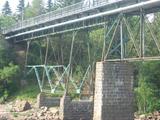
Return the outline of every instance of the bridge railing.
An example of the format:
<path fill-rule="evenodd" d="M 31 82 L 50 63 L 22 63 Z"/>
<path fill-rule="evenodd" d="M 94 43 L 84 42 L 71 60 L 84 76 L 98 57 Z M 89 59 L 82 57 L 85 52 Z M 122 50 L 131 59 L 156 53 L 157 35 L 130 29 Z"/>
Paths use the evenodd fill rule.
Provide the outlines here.
<path fill-rule="evenodd" d="M 10 27 L 6 28 L 3 28 L 3 34 L 5 34 L 9 32 L 18 30 L 28 27 L 44 23 L 50 21 L 56 20 L 56 19 L 65 17 L 71 15 L 72 15 L 88 10 L 92 8 L 102 6 L 100 5 L 110 4 L 114 2 L 108 2 L 108 0 L 97 0 L 92 3 L 86 3 L 83 1 L 84 2 L 80 2 L 76 4 L 75 4 L 59 9 L 56 10 L 45 14 L 40 15 L 36 17 L 28 19 L 29 20 L 24 20 L 23 22 L 19 22 Z M 115 1 L 118 2 L 123 0 L 117 0 L 119 1 Z"/>

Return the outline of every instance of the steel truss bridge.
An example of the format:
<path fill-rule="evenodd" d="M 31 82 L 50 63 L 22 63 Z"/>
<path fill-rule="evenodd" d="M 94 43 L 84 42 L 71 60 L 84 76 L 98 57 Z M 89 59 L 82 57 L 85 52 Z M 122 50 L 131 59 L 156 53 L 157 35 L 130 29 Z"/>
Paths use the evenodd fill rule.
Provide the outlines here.
<path fill-rule="evenodd" d="M 41 15 L 18 23 L 8 28 L 3 28 L 2 32 L 6 40 L 11 41 L 16 43 L 27 42 L 27 54 L 28 52 L 31 41 L 36 39 L 43 38 L 49 41 L 48 39 L 57 35 L 68 33 L 71 33 L 72 37 L 71 50 L 69 57 L 69 61 L 68 66 L 61 65 L 55 66 L 47 66 L 46 59 L 45 60 L 44 65 L 29 65 L 26 67 L 30 68 L 29 72 L 34 71 L 39 84 L 40 90 L 43 91 L 43 78 L 41 81 L 38 71 L 39 68 L 42 68 L 47 77 L 48 83 L 50 84 L 51 92 L 54 93 L 57 88 L 60 84 L 64 90 L 67 90 L 67 83 L 71 82 L 77 92 L 77 93 L 81 93 L 81 90 L 86 79 L 92 79 L 90 73 L 95 68 L 91 65 L 89 65 L 79 85 L 77 85 L 71 77 L 71 71 L 72 57 L 75 38 L 79 31 L 86 29 L 90 31 L 100 29 L 102 29 L 104 33 L 102 56 L 101 61 L 126 61 L 149 60 L 160 60 L 160 40 L 157 38 L 160 38 L 160 29 L 158 29 L 160 24 L 160 13 L 159 15 L 160 7 L 160 0 L 118 0 L 115 2 L 109 2 L 106 0 L 98 0 L 90 4 L 87 5 L 82 2 Z M 51 74 L 51 70 L 57 78 L 57 82 L 52 82 L 50 72 Z M 61 74 L 55 69 L 62 68 Z M 61 79 L 66 79 L 65 83 Z M 46 53 L 47 57 L 48 50 L 47 48 Z M 148 20 L 152 17 L 152 21 Z M 90 30 L 87 28 L 93 28 Z M 27 60 L 26 63 L 27 66 Z"/>

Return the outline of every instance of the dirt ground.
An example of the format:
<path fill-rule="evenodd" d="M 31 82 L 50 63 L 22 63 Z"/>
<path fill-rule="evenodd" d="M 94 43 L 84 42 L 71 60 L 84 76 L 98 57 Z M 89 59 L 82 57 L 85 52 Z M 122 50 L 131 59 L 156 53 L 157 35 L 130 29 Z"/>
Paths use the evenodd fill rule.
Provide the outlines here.
<path fill-rule="evenodd" d="M 31 107 L 33 108 L 26 111 L 18 112 L 14 112 L 12 111 L 13 103 L 6 103 L 8 104 L 6 104 L 1 105 L 0 103 L 0 120 L 60 120 L 59 117 L 59 108 L 49 108 L 45 107 L 37 108 L 33 106 Z M 151 113 L 147 115 L 137 115 L 134 120 L 160 120 L 160 112 L 156 111 L 156 112 Z"/>
<path fill-rule="evenodd" d="M 0 120 L 61 120 L 58 117 L 58 108 L 49 108 L 45 107 L 39 108 L 34 108 L 34 107 L 31 109 L 26 111 L 18 112 L 13 112 L 12 109 L 12 105 L 10 104 L 6 104 L 4 105 L 0 105 Z"/>

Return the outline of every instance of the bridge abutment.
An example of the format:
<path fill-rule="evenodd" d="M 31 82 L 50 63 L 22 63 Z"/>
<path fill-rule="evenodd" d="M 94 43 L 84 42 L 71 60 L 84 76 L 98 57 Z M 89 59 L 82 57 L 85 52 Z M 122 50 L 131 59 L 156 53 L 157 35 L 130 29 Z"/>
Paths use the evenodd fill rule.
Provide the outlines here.
<path fill-rule="evenodd" d="M 59 116 L 61 120 L 92 120 L 93 116 L 93 101 L 91 100 L 84 100 L 72 101 L 70 97 L 66 96 L 64 96 L 61 98 L 60 105 L 60 109 Z"/>
<path fill-rule="evenodd" d="M 93 120 L 133 120 L 134 116 L 133 107 L 133 70 L 131 66 L 127 63 L 121 62 L 98 62 L 96 66 L 96 73 L 95 88 L 94 107 L 94 111 Z"/>

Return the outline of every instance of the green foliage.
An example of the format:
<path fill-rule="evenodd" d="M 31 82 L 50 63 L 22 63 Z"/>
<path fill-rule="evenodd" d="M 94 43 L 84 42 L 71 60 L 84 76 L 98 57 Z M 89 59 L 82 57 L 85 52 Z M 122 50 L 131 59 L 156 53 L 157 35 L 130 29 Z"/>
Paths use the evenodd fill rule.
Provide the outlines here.
<path fill-rule="evenodd" d="M 13 93 L 13 91 L 17 89 L 17 82 L 16 78 L 17 80 L 19 73 L 18 75 L 19 71 L 19 67 L 17 65 L 13 65 L 11 62 L 9 65 L 4 67 L 1 69 L 0 70 L 0 84 L 1 82 L 0 87 L 0 97 L 1 97 L 5 98 L 3 99 L 6 100 L 8 96 L 12 93 Z"/>
<path fill-rule="evenodd" d="M 148 62 L 144 63 L 142 67 L 143 67 L 143 71 L 142 69 L 141 71 L 143 75 L 144 76 L 145 76 L 147 82 L 152 83 L 157 89 L 158 91 L 160 88 L 160 69 L 159 71 L 160 66 L 160 62 L 159 61 L 155 61 L 153 62 Z"/>
<path fill-rule="evenodd" d="M 139 87 L 135 89 L 136 95 L 137 104 L 139 112 L 142 113 L 151 112 L 153 110 L 154 106 L 154 101 L 155 103 L 154 98 L 154 94 L 153 87 L 145 81 L 146 80 L 140 77 L 139 82 Z"/>
<path fill-rule="evenodd" d="M 45 6 L 43 2 L 43 0 L 33 0 L 32 3 L 32 5 L 30 5 L 28 4 L 24 11 L 24 18 L 26 19 L 40 15 L 45 13 L 46 11 L 44 6 Z"/>
<path fill-rule="evenodd" d="M 79 98 L 79 94 L 75 93 L 71 93 L 68 95 L 72 98 L 70 99 L 78 100 Z"/>
<path fill-rule="evenodd" d="M 160 86 L 160 81 L 159 83 L 160 75 L 159 69 L 160 65 L 160 62 L 156 61 L 158 62 L 153 61 L 155 62 L 145 62 L 136 64 L 137 68 L 137 69 L 139 72 L 139 76 L 137 77 L 138 81 L 138 85 L 136 85 L 135 91 L 136 95 L 136 99 L 138 110 L 139 112 L 144 113 L 149 112 L 153 112 L 155 110 L 159 110 L 160 108 L 160 99 L 159 101 L 160 96 L 159 92 Z"/>
<path fill-rule="evenodd" d="M 9 80 L 15 77 L 16 77 L 17 73 L 18 71 L 19 73 L 19 67 L 17 65 L 13 65 L 13 63 L 9 63 L 9 65 L 4 67 L 4 68 L 0 70 L 0 80 L 7 80 L 9 83 Z"/>
<path fill-rule="evenodd" d="M 81 66 L 77 66 L 74 72 L 73 78 L 76 82 L 78 85 L 79 83 L 83 78 L 83 74 L 85 73 L 82 72 L 83 70 Z"/>
<path fill-rule="evenodd" d="M 33 0 L 32 3 L 32 8 L 34 17 L 35 16 L 45 13 L 45 10 L 43 0 Z"/>
<path fill-rule="evenodd" d="M 17 112 L 13 112 L 13 116 L 16 117 L 18 117 L 19 114 Z"/>
<path fill-rule="evenodd" d="M 32 17 L 35 16 L 33 11 L 32 6 L 28 5 L 25 9 L 24 14 L 24 18 L 27 19 Z"/>
<path fill-rule="evenodd" d="M 91 52 L 91 56 L 92 55 L 91 61 L 99 61 L 101 59 L 102 55 L 103 44 L 104 36 L 104 29 L 97 29 L 90 32 L 91 47 L 91 51 L 90 49 Z"/>
<path fill-rule="evenodd" d="M 1 69 L 5 66 L 7 66 L 13 57 L 13 55 L 10 51 L 10 50 L 1 49 L 0 52 L 0 69 Z"/>
<path fill-rule="evenodd" d="M 9 48 L 7 43 L 3 40 L 3 37 L 1 37 L 0 42 L 0 96 L 1 102 L 2 102 L 7 99 L 9 95 L 15 91 L 16 91 L 18 86 L 19 86 L 18 82 L 19 78 L 19 75 L 21 75 L 19 66 L 17 65 L 15 65 L 15 55 L 13 51 Z"/>
<path fill-rule="evenodd" d="M 4 49 L 9 47 L 8 43 L 6 42 L 8 41 L 4 41 L 4 36 L 0 35 L 0 50 L 4 50 Z"/>
<path fill-rule="evenodd" d="M 4 16 L 0 16 L 0 28 L 7 27 L 8 27 L 14 24 L 16 21 L 14 16 L 8 16 L 2 15 Z"/>
<path fill-rule="evenodd" d="M 24 88 L 19 91 L 17 91 L 14 95 L 15 98 L 18 99 L 23 100 L 27 100 L 34 101 L 35 100 L 37 96 L 40 91 L 39 90 L 38 85 L 30 85 Z"/>
<path fill-rule="evenodd" d="M 43 64 L 41 59 L 45 60 L 43 59 L 45 58 L 41 58 L 41 56 L 40 52 L 42 52 L 43 56 L 45 53 L 45 49 L 46 51 L 45 47 L 41 46 L 42 45 L 38 42 L 37 41 L 33 42 L 30 46 L 30 51 L 28 55 L 28 64 L 33 64 L 31 65 L 36 64 Z"/>

